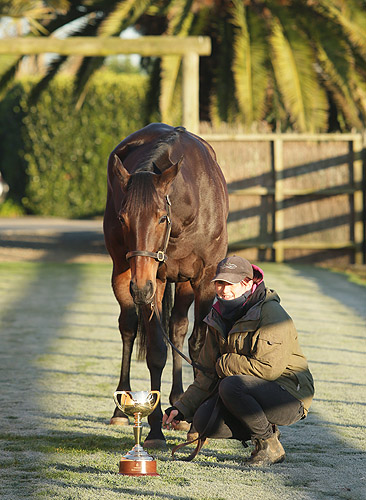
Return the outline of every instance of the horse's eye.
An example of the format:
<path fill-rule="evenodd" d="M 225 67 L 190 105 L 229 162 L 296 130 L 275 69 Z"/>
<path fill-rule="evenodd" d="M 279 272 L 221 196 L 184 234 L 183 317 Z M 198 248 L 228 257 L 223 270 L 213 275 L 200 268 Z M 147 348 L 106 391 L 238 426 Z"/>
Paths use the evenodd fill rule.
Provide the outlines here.
<path fill-rule="evenodd" d="M 160 224 L 166 221 L 167 217 L 165 214 L 164 216 L 160 217 L 159 221 L 159 225 Z"/>
<path fill-rule="evenodd" d="M 122 225 L 125 225 L 125 221 L 124 217 L 120 214 L 119 213 L 118 218 L 119 220 Z"/>

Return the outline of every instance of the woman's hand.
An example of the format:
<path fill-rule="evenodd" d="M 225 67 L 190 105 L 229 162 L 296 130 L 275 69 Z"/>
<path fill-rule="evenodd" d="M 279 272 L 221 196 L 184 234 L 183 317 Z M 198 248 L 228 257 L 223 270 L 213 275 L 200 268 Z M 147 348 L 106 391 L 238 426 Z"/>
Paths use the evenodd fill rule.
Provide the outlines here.
<path fill-rule="evenodd" d="M 176 408 L 172 407 L 166 410 L 166 412 L 168 411 L 169 413 L 164 413 L 162 421 L 162 427 L 166 429 L 171 429 L 171 428 L 175 429 L 179 423 L 180 420 L 175 418 L 178 416 L 179 412 Z"/>

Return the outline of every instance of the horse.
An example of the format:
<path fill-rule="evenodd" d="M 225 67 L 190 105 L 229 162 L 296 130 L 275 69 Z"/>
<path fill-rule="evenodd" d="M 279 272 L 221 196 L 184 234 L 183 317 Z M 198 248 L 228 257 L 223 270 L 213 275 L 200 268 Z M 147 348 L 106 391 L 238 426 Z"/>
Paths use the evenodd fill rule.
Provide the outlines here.
<path fill-rule="evenodd" d="M 227 186 L 213 149 L 205 140 L 181 127 L 174 127 L 161 123 L 152 123 L 128 136 L 113 149 L 108 160 L 107 198 L 103 224 L 105 244 L 113 263 L 112 288 L 120 307 L 119 326 L 123 346 L 120 378 L 117 390 L 131 390 L 130 375 L 131 356 L 137 333 L 139 320 L 143 322 L 147 364 L 150 374 L 151 390 L 160 390 L 162 373 L 167 359 L 167 344 L 162 334 L 160 319 L 169 287 L 174 290 L 174 304 L 171 309 L 169 323 L 169 338 L 178 350 L 182 348 L 188 327 L 188 310 L 194 299 L 194 327 L 188 342 L 190 359 L 197 360 L 207 330 L 203 321 L 211 306 L 215 293 L 212 281 L 218 262 L 226 256 L 228 239 L 227 232 L 228 199 Z M 161 428 L 162 411 L 160 403 L 148 418 L 150 430 L 144 442 L 144 447 L 157 447 L 166 445 Z M 172 405 L 183 392 L 181 357 L 173 350 L 173 364 L 172 385 L 169 399 Z M 116 407 L 110 423 L 128 425 L 128 418 Z"/>

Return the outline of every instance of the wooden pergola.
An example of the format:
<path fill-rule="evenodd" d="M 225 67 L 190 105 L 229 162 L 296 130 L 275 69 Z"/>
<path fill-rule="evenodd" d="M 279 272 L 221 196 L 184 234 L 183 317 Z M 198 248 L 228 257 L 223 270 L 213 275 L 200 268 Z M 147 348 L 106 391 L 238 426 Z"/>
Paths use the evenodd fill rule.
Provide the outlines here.
<path fill-rule="evenodd" d="M 189 37 L 149 36 L 135 39 L 123 39 L 116 37 L 71 37 L 64 39 L 58 39 L 50 37 L 27 37 L 0 39 L 0 54 L 25 55 L 30 55 L 46 53 L 55 53 L 68 56 L 76 55 L 89 56 L 104 56 L 126 54 L 137 54 L 143 56 L 157 56 L 161 57 L 175 55 L 181 56 L 183 60 L 183 80 L 182 97 L 183 125 L 193 133 L 199 133 L 199 56 L 210 55 L 211 51 L 211 42 L 209 37 Z"/>

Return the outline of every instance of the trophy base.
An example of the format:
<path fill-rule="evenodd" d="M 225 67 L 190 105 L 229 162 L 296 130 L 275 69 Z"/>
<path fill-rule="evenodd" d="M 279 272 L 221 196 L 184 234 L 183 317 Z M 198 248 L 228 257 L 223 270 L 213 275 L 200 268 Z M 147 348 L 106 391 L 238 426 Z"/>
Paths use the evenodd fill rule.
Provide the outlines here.
<path fill-rule="evenodd" d="M 122 458 L 120 461 L 119 470 L 119 474 L 133 476 L 160 476 L 156 471 L 156 460 L 133 460 Z"/>

